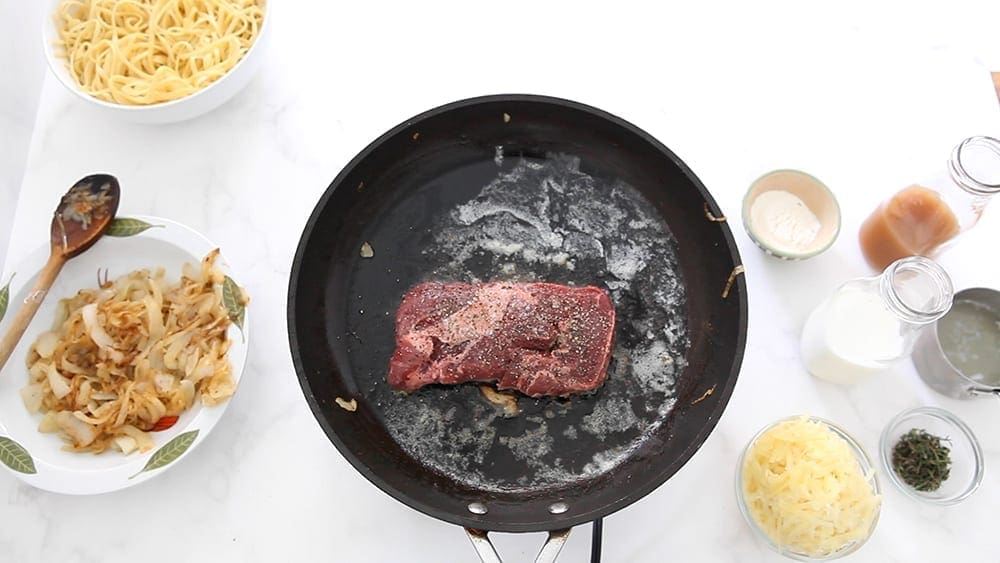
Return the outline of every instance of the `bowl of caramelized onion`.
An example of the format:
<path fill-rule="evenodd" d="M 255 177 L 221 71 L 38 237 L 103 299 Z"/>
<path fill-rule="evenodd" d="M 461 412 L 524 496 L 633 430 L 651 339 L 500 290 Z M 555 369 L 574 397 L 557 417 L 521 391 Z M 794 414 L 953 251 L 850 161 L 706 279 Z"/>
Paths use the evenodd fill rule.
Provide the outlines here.
<path fill-rule="evenodd" d="M 118 217 L 94 246 L 65 265 L 6 364 L 0 368 L 0 466 L 33 487 L 65 494 L 97 494 L 122 489 L 152 478 L 173 467 L 199 447 L 226 411 L 241 380 L 248 352 L 248 296 L 219 248 L 196 231 L 165 218 L 144 216 Z M 11 304 L 27 299 L 50 251 L 44 244 L 3 275 L 0 294 L 9 295 Z M 14 322 L 0 302 L 0 334 Z"/>
<path fill-rule="evenodd" d="M 228 100 L 247 85 L 259 67 L 269 28 L 268 0 L 134 0 L 127 2 L 112 0 L 52 0 L 51 17 L 46 20 L 42 32 L 45 56 L 54 75 L 73 94 L 101 111 L 138 123 L 165 123 L 186 120 L 210 111 Z"/>

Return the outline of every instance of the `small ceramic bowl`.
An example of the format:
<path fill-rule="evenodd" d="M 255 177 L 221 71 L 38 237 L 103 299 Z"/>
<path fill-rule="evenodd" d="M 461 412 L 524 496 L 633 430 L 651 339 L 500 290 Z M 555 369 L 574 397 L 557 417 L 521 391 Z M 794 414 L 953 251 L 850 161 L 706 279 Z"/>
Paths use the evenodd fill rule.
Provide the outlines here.
<path fill-rule="evenodd" d="M 54 16 L 62 0 L 49 0 L 48 5 L 48 16 L 44 18 L 42 33 L 43 50 L 50 70 L 62 85 L 85 103 L 112 117 L 141 124 L 173 123 L 193 118 L 218 107 L 244 88 L 254 76 L 263 58 L 262 54 L 266 47 L 270 33 L 270 0 L 262 1 L 264 16 L 259 33 L 253 44 L 240 61 L 224 75 L 206 87 L 177 100 L 148 105 L 128 105 L 109 102 L 96 98 L 83 91 L 67 67 L 65 59 L 56 55 L 55 46 L 59 37 Z"/>
<path fill-rule="evenodd" d="M 821 557 L 817 557 L 797 551 L 788 546 L 778 544 L 770 538 L 757 522 L 752 514 L 745 495 L 743 483 L 743 467 L 749 453 L 759 438 L 769 430 L 782 423 L 802 418 L 802 416 L 791 416 L 779 419 L 758 431 L 750 440 L 741 453 L 737 463 L 735 485 L 738 506 L 745 520 L 757 538 L 777 553 L 794 560 L 811 562 L 835 560 L 855 552 L 870 538 L 878 522 L 881 510 L 880 503 L 870 527 L 862 539 L 848 543 L 838 550 Z M 844 429 L 829 421 L 819 417 L 807 416 L 810 421 L 820 423 L 846 442 L 862 473 L 871 476 L 868 480 L 874 495 L 881 496 L 881 486 L 872 462 L 860 443 Z"/>
<path fill-rule="evenodd" d="M 783 260 L 800 260 L 816 256 L 831 246 L 839 234 L 841 219 L 840 207 L 832 191 L 815 177 L 799 170 L 781 169 L 766 173 L 752 183 L 743 200 L 742 211 L 743 224 L 753 242 L 767 253 Z M 812 239 L 804 242 L 788 241 L 779 230 L 787 230 L 787 222 L 778 218 L 773 222 L 766 221 L 767 210 L 756 209 L 754 205 L 762 195 L 768 192 L 786 192 L 798 199 L 819 222 L 819 228 Z M 774 229 L 775 222 L 784 224 Z"/>
<path fill-rule="evenodd" d="M 896 487 L 909 497 L 922 502 L 943 505 L 956 504 L 967 498 L 978 489 L 982 481 L 984 472 L 983 454 L 979 444 L 972 431 L 966 424 L 949 412 L 935 407 L 919 407 L 901 412 L 886 425 L 880 440 L 880 451 L 883 470 Z M 916 490 L 900 478 L 892 467 L 892 455 L 894 447 L 902 435 L 915 428 L 922 429 L 931 434 L 948 440 L 951 461 L 950 474 L 937 491 L 925 492 Z"/>

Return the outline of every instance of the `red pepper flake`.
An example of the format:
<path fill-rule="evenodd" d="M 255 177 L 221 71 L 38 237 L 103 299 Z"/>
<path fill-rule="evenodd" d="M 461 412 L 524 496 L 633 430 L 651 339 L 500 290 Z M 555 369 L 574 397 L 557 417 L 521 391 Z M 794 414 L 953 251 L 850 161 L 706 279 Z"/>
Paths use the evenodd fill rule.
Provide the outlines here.
<path fill-rule="evenodd" d="M 177 421 L 179 417 L 175 415 L 176 416 L 165 416 L 160 418 L 154 425 L 151 430 L 153 432 L 157 432 L 166 430 L 174 426 Z"/>

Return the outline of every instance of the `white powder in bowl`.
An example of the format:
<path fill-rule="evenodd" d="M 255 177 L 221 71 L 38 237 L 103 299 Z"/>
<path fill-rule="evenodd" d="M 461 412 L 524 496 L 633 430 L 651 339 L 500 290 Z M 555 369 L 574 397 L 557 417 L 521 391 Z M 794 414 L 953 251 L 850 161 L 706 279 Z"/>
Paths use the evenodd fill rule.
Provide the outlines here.
<path fill-rule="evenodd" d="M 779 252 L 805 252 L 815 240 L 821 228 L 821 224 L 818 218 L 800 198 L 790 192 L 782 190 L 769 190 L 758 195 L 751 206 L 750 219 L 761 242 Z"/>

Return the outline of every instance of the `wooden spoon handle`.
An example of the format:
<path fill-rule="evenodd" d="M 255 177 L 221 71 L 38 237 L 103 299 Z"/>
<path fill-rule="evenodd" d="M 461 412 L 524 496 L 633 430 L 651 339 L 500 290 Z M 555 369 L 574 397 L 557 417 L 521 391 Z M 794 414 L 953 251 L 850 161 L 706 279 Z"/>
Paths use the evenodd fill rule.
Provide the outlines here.
<path fill-rule="evenodd" d="M 61 253 L 53 253 L 44 267 L 41 271 L 37 280 L 31 291 L 23 302 L 6 333 L 0 341 L 0 369 L 3 368 L 37 311 L 58 274 L 67 260 Z"/>

